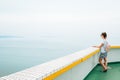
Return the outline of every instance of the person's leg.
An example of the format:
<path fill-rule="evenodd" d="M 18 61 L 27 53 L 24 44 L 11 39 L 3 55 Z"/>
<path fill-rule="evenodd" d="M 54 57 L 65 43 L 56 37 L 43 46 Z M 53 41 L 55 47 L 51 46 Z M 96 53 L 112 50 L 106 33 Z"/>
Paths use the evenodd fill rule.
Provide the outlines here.
<path fill-rule="evenodd" d="M 104 70 L 106 70 L 106 66 L 105 66 L 103 62 L 102 64 L 102 58 L 99 58 L 99 63 L 100 63 Z"/>
<path fill-rule="evenodd" d="M 104 64 L 106 67 L 107 70 L 107 58 L 104 58 Z"/>

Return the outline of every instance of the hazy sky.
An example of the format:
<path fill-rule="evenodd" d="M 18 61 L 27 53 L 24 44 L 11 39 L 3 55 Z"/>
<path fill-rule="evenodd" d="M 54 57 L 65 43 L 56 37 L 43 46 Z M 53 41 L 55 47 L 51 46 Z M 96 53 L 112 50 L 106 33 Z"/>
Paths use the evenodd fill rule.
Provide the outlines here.
<path fill-rule="evenodd" d="M 120 0 L 0 0 L 0 34 L 3 35 L 10 35 L 29 36 L 54 36 L 58 35 L 61 36 L 65 35 L 69 36 L 73 35 L 73 36 L 82 34 L 87 35 L 97 34 L 104 31 L 108 32 L 110 34 L 116 34 L 116 35 L 120 34 L 119 28 L 120 26 Z"/>

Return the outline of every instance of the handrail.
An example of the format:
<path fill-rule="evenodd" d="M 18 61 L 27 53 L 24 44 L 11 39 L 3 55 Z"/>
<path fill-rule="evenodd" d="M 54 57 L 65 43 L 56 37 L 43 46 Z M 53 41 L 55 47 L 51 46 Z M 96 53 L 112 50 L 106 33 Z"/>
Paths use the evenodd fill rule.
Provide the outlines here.
<path fill-rule="evenodd" d="M 86 60 L 99 52 L 99 49 L 95 50 L 94 52 L 92 52 L 88 55 L 83 58 L 80 59 L 76 61 L 65 67 L 54 73 L 44 78 L 43 80 L 53 80 L 57 77 L 64 73 L 72 68 L 85 61 Z"/>
<path fill-rule="evenodd" d="M 98 49 L 93 52 L 85 56 L 85 57 L 78 60 L 67 66 L 52 74 L 51 74 L 48 76 L 42 79 L 45 80 L 53 80 L 62 74 L 76 66 L 81 63 L 93 56 L 99 52 L 99 49 Z M 110 47 L 111 49 L 120 48 L 120 46 L 118 45 L 114 45 L 116 46 L 112 46 Z"/>
<path fill-rule="evenodd" d="M 69 55 L 53 60 L 46 63 L 41 64 L 37 66 L 35 66 L 31 68 L 29 68 L 25 70 L 14 73 L 7 76 L 1 77 L 0 80 L 17 80 L 15 79 L 20 80 L 53 80 L 59 77 L 64 73 L 68 71 L 73 70 L 75 66 L 83 65 L 82 64 L 82 62 L 84 62 L 89 59 L 91 60 L 91 59 L 96 60 L 98 55 L 96 54 L 100 51 L 98 50 L 100 49 L 91 47 L 89 48 L 88 48 L 84 50 L 79 51 Z M 116 49 L 116 51 L 119 47 L 120 48 L 119 44 L 117 47 L 117 45 L 115 46 L 111 46 L 112 49 Z M 97 64 L 97 60 L 96 62 L 91 65 L 95 66 Z M 116 61 L 115 57 L 114 59 L 113 57 L 114 61 Z M 95 55 L 94 59 L 92 57 Z M 116 58 L 119 59 L 119 57 Z M 85 76 L 86 75 L 82 76 L 85 77 Z"/>
<path fill-rule="evenodd" d="M 114 46 L 111 46 L 112 49 L 116 48 L 120 48 L 120 46 L 118 45 Z"/>

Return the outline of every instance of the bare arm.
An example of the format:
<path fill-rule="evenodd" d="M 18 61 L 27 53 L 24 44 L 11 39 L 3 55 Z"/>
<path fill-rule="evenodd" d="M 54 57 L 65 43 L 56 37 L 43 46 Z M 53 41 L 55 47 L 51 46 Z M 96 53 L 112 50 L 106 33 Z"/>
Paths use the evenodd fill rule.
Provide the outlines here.
<path fill-rule="evenodd" d="M 105 44 L 101 43 L 99 46 L 94 46 L 92 47 L 100 48 Z"/>

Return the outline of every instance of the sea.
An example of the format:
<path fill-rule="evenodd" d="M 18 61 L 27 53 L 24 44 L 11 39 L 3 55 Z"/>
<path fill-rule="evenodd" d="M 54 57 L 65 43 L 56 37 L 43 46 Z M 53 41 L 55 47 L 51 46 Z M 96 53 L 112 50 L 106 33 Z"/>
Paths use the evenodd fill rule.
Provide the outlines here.
<path fill-rule="evenodd" d="M 85 49 L 94 45 L 98 45 L 101 41 L 98 36 L 97 39 L 94 39 L 97 37 L 92 36 L 82 37 L 79 36 L 75 37 L 70 37 L 68 38 L 67 36 L 63 37 L 57 37 L 53 36 L 51 37 L 49 36 L 41 37 L 38 39 L 29 38 L 19 37 L 2 37 L 4 36 L 0 37 L 0 77 L 6 76 L 19 71 L 24 70 L 31 67 L 42 64 L 43 63 L 59 58 L 68 55 L 73 54 L 75 52 Z M 113 40 L 112 40 L 113 43 L 117 41 Z M 117 39 L 118 42 L 120 39 Z"/>

